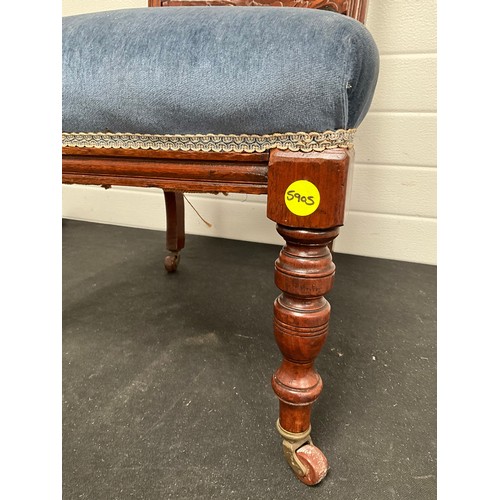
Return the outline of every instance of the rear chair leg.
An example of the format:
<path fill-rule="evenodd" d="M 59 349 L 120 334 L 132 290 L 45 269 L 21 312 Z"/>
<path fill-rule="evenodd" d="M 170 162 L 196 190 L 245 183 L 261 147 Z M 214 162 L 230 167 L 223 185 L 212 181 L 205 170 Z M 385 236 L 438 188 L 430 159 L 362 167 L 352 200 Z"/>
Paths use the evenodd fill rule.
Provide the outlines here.
<path fill-rule="evenodd" d="M 167 220 L 166 243 L 166 247 L 169 252 L 164 261 L 165 269 L 170 273 L 175 272 L 180 262 L 180 252 L 185 246 L 184 208 L 183 193 L 164 190 L 164 194 Z"/>

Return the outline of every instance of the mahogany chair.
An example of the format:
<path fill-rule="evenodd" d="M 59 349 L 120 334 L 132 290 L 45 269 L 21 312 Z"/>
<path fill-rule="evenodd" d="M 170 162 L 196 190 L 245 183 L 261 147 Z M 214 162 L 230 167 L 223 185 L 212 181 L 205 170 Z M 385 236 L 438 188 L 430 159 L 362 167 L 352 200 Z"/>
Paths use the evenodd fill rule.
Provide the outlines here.
<path fill-rule="evenodd" d="M 335 270 L 330 249 L 343 223 L 348 176 L 353 157 L 353 137 L 371 102 L 378 74 L 378 51 L 365 26 L 366 0 L 149 0 L 149 7 L 169 7 L 119 10 L 63 18 L 63 183 L 107 186 L 118 185 L 161 188 L 165 195 L 167 218 L 167 271 L 175 272 L 184 243 L 184 192 L 267 194 L 267 213 L 286 243 L 275 263 L 275 283 L 282 292 L 274 303 L 274 334 L 284 360 L 271 379 L 279 404 L 278 431 L 282 438 L 285 457 L 297 477 L 308 486 L 319 483 L 329 470 L 326 458 L 311 440 L 311 407 L 322 391 L 322 381 L 313 364 L 327 337 L 330 307 L 324 295 L 332 288 Z"/>

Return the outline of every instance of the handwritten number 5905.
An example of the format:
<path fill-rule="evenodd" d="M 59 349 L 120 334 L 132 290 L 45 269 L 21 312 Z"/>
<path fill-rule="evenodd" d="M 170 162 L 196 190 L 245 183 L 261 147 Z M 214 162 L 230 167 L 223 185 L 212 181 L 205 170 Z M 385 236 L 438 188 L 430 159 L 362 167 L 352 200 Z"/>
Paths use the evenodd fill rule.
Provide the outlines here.
<path fill-rule="evenodd" d="M 301 203 L 305 203 L 305 204 L 310 206 L 315 204 L 314 196 L 303 196 L 299 193 L 294 190 L 290 190 L 286 192 L 287 196 L 287 201 L 297 200 L 297 202 Z"/>

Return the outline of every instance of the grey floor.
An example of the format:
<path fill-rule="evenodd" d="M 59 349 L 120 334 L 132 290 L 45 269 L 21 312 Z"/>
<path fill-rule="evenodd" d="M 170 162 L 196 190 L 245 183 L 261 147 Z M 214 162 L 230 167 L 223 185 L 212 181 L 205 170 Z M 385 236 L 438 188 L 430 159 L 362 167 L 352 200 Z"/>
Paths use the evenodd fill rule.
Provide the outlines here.
<path fill-rule="evenodd" d="M 273 282 L 273 265 L 280 247 L 188 235 L 179 273 L 168 276 L 163 268 L 164 234 L 160 232 L 63 220 L 63 499 L 292 499 L 303 498 L 351 500 L 436 499 L 436 267 L 340 254 L 336 255 L 337 272 L 335 285 L 328 298 L 332 304 L 331 332 L 316 364 L 325 387 L 313 410 L 313 438 L 329 459 L 331 470 L 321 485 L 310 489 L 296 480 L 283 459 L 275 426 L 278 404 L 270 385 L 271 375 L 281 361 L 272 333 L 272 303 L 278 292 Z"/>

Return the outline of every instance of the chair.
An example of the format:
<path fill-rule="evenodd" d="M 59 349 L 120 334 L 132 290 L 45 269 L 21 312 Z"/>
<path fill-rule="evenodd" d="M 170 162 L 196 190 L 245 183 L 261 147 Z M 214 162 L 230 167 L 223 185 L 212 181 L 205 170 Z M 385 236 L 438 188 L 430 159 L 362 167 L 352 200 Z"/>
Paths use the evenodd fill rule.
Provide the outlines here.
<path fill-rule="evenodd" d="M 63 182 L 106 186 L 119 185 L 162 188 L 165 196 L 167 219 L 167 272 L 175 272 L 184 243 L 184 192 L 267 194 L 267 217 L 277 224 L 277 230 L 286 242 L 275 263 L 275 283 L 282 292 L 274 303 L 274 334 L 284 360 L 272 377 L 272 386 L 279 400 L 278 431 L 282 438 L 284 456 L 297 477 L 308 486 L 319 483 L 329 470 L 326 458 L 311 440 L 311 407 L 322 391 L 322 381 L 313 364 L 327 337 L 330 307 L 324 295 L 332 288 L 335 270 L 330 250 L 343 222 L 349 170 L 353 160 L 353 135 L 370 106 L 378 75 L 378 51 L 365 26 L 366 0 L 149 0 L 149 7 L 71 16 L 63 19 Z"/>

